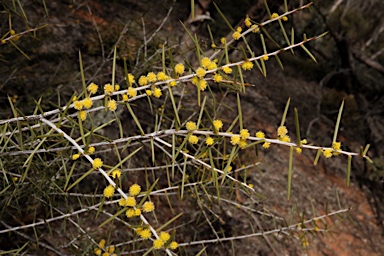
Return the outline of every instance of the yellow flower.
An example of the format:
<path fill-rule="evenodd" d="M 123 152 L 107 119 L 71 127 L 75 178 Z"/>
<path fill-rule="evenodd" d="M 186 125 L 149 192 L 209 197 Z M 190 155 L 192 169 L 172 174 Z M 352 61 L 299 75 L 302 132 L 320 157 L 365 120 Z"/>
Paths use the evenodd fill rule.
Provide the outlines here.
<path fill-rule="evenodd" d="M 283 21 L 288 21 L 288 17 L 284 16 L 282 18 Z"/>
<path fill-rule="evenodd" d="M 214 144 L 214 139 L 213 138 L 208 136 L 206 139 L 206 142 L 205 142 L 207 146 L 210 146 Z"/>
<path fill-rule="evenodd" d="M 302 152 L 302 148 L 298 147 L 295 148 L 295 149 L 298 154 L 301 154 Z"/>
<path fill-rule="evenodd" d="M 87 113 L 86 111 L 82 110 L 80 111 L 79 112 L 79 118 L 82 122 L 83 121 L 86 119 Z"/>
<path fill-rule="evenodd" d="M 116 91 L 120 90 L 120 85 L 116 84 L 114 90 Z"/>
<path fill-rule="evenodd" d="M 129 87 L 127 91 L 127 95 L 131 98 L 135 97 L 136 95 L 137 97 L 137 92 L 134 88 L 130 87 Z"/>
<path fill-rule="evenodd" d="M 163 81 L 168 80 L 168 76 L 163 72 L 162 71 L 158 73 L 157 76 L 158 81 Z"/>
<path fill-rule="evenodd" d="M 195 122 L 190 121 L 186 123 L 186 129 L 189 131 L 193 131 L 197 129 L 197 126 Z"/>
<path fill-rule="evenodd" d="M 134 185 L 130 186 L 129 190 L 129 194 L 132 196 L 135 196 L 139 194 L 141 190 L 141 187 L 137 184 L 132 184 Z"/>
<path fill-rule="evenodd" d="M 140 216 L 141 214 L 141 210 L 137 208 L 135 210 L 135 216 Z"/>
<path fill-rule="evenodd" d="M 232 145 L 236 145 L 239 144 L 241 138 L 240 135 L 235 135 L 231 137 L 231 143 Z"/>
<path fill-rule="evenodd" d="M 247 141 L 244 139 L 240 139 L 240 142 L 238 143 L 240 148 L 244 148 L 247 144 Z"/>
<path fill-rule="evenodd" d="M 169 82 L 169 84 L 171 87 L 175 87 L 177 84 L 176 80 L 171 80 L 173 81 Z"/>
<path fill-rule="evenodd" d="M 277 18 L 279 15 L 277 13 L 273 13 L 271 16 L 270 20 L 271 18 L 271 20 Z"/>
<path fill-rule="evenodd" d="M 266 142 L 261 146 L 266 149 L 270 148 L 271 143 L 270 142 Z"/>
<path fill-rule="evenodd" d="M 221 82 L 223 78 L 220 74 L 216 73 L 215 75 L 214 73 L 213 80 L 217 83 Z"/>
<path fill-rule="evenodd" d="M 184 65 L 181 63 L 179 63 L 175 65 L 175 72 L 179 75 L 183 74 L 185 69 Z"/>
<path fill-rule="evenodd" d="M 237 40 L 241 37 L 241 33 L 237 31 L 233 33 L 232 36 L 233 39 Z"/>
<path fill-rule="evenodd" d="M 202 78 L 205 76 L 206 72 L 203 68 L 199 67 L 196 71 L 196 73 L 197 77 Z"/>
<path fill-rule="evenodd" d="M 147 85 L 148 81 L 147 77 L 142 75 L 142 77 L 141 75 L 138 81 L 138 82 L 140 86 L 144 86 Z"/>
<path fill-rule="evenodd" d="M 106 243 L 105 239 L 101 239 L 98 245 L 100 248 L 104 248 L 105 247 L 105 243 Z"/>
<path fill-rule="evenodd" d="M 333 157 L 332 156 L 332 149 L 326 149 L 324 150 L 323 151 L 323 155 L 327 158 Z"/>
<path fill-rule="evenodd" d="M 154 88 L 153 93 L 154 97 L 159 98 L 161 97 L 162 93 L 162 91 L 158 88 Z"/>
<path fill-rule="evenodd" d="M 115 189 L 112 185 L 108 185 L 104 190 L 104 193 L 103 193 L 106 198 L 108 198 L 112 197 L 115 191 Z"/>
<path fill-rule="evenodd" d="M 122 173 L 121 172 L 121 171 L 117 169 L 113 171 L 112 172 L 112 176 L 114 179 L 119 178 L 120 178 Z"/>
<path fill-rule="evenodd" d="M 146 202 L 145 202 L 142 207 L 143 211 L 147 213 L 150 212 L 152 212 L 155 208 L 154 204 L 152 203 L 154 202 L 148 202 L 150 201 Z"/>
<path fill-rule="evenodd" d="M 285 142 L 290 142 L 290 137 L 288 135 L 284 135 L 280 137 L 279 136 L 279 140 Z"/>
<path fill-rule="evenodd" d="M 98 87 L 95 83 L 91 83 L 90 85 L 89 83 L 87 90 L 88 88 L 88 90 L 91 94 L 95 94 L 97 92 L 98 88 Z"/>
<path fill-rule="evenodd" d="M 169 246 L 169 249 L 174 250 L 178 248 L 178 243 L 174 241 L 172 241 Z"/>
<path fill-rule="evenodd" d="M 147 78 L 148 82 L 152 83 L 157 81 L 157 77 L 155 73 L 151 72 L 150 71 L 147 75 Z"/>
<path fill-rule="evenodd" d="M 256 132 L 255 136 L 258 138 L 265 138 L 265 136 L 264 132 L 260 131 Z"/>
<path fill-rule="evenodd" d="M 155 249 L 159 249 L 164 245 L 164 241 L 160 239 L 156 239 L 153 243 L 153 248 Z"/>
<path fill-rule="evenodd" d="M 191 135 L 188 140 L 191 144 L 197 144 L 198 142 L 198 137 L 195 135 Z"/>
<path fill-rule="evenodd" d="M 98 169 L 102 167 L 103 165 L 103 163 L 101 159 L 100 158 L 96 158 L 93 160 L 93 164 L 92 165 L 94 169 Z"/>
<path fill-rule="evenodd" d="M 83 100 L 83 106 L 87 109 L 91 108 L 93 104 L 92 100 L 89 98 L 87 98 Z"/>
<path fill-rule="evenodd" d="M 141 238 L 145 240 L 149 239 L 150 238 L 152 234 L 150 230 L 151 229 L 144 229 L 139 233 L 138 233 Z"/>
<path fill-rule="evenodd" d="M 224 38 L 221 38 L 220 42 L 223 44 L 226 44 L 226 38 L 222 37 Z"/>
<path fill-rule="evenodd" d="M 228 74 L 232 73 L 232 69 L 230 68 L 231 67 L 225 66 L 221 68 L 223 69 L 222 70 L 227 74 Z"/>
<path fill-rule="evenodd" d="M 247 17 L 244 22 L 247 27 L 250 27 L 252 25 L 251 21 L 249 17 Z"/>
<path fill-rule="evenodd" d="M 277 132 L 278 136 L 282 137 L 288 133 L 288 131 L 286 127 L 284 126 L 280 126 L 279 128 L 278 126 Z"/>
<path fill-rule="evenodd" d="M 209 58 L 205 57 L 204 56 L 201 60 L 201 65 L 204 69 L 208 69 L 209 64 L 210 66 L 211 60 Z"/>
<path fill-rule="evenodd" d="M 113 256 L 109 254 L 114 253 L 115 249 L 115 247 L 114 246 L 110 246 L 106 248 L 107 252 L 109 253 L 108 256 Z"/>
<path fill-rule="evenodd" d="M 125 206 L 135 207 L 136 205 L 136 200 L 135 198 L 130 196 L 129 198 L 128 196 L 125 200 Z"/>
<path fill-rule="evenodd" d="M 95 248 L 94 251 L 95 254 L 99 256 L 102 254 L 102 250 L 99 248 Z"/>
<path fill-rule="evenodd" d="M 79 152 L 78 154 L 76 154 L 72 155 L 72 160 L 77 160 L 80 156 Z"/>
<path fill-rule="evenodd" d="M 170 238 L 171 237 L 169 233 L 165 232 L 160 232 L 159 237 L 163 242 L 167 242 Z"/>
<path fill-rule="evenodd" d="M 264 54 L 262 58 L 265 62 L 266 61 L 269 59 L 269 56 L 265 55 Z"/>
<path fill-rule="evenodd" d="M 15 30 L 11 29 L 10 31 L 10 35 L 15 35 L 16 31 L 15 33 Z"/>
<path fill-rule="evenodd" d="M 253 189 L 254 185 L 253 187 L 253 184 L 248 184 L 248 188 L 249 187 Z"/>
<path fill-rule="evenodd" d="M 131 218 L 135 216 L 135 210 L 132 208 L 128 209 L 126 212 L 126 216 L 129 218 Z"/>
<path fill-rule="evenodd" d="M 223 126 L 223 124 L 221 120 L 217 119 L 213 121 L 213 125 L 218 132 Z"/>
<path fill-rule="evenodd" d="M 77 110 L 81 110 L 83 107 L 83 102 L 81 101 L 75 101 L 73 104 L 75 109 Z"/>
<path fill-rule="evenodd" d="M 333 142 L 332 144 L 332 148 L 335 150 L 341 150 L 341 142 Z"/>
<path fill-rule="evenodd" d="M 124 94 L 122 96 L 123 101 L 127 102 L 129 100 L 128 95 Z"/>
<path fill-rule="evenodd" d="M 213 42 L 211 45 L 212 48 L 216 48 L 217 47 Z M 4 42 L 5 44 L 5 39 Z"/>
<path fill-rule="evenodd" d="M 92 154 L 95 153 L 95 147 L 92 146 L 88 148 L 88 154 Z"/>
<path fill-rule="evenodd" d="M 115 111 L 117 109 L 117 105 L 115 100 L 111 99 L 113 100 L 108 101 L 108 104 L 107 104 L 110 111 Z"/>
<path fill-rule="evenodd" d="M 114 88 L 111 84 L 107 84 L 105 85 L 104 86 L 104 92 L 106 95 L 110 95 L 113 91 L 114 93 Z"/>
<path fill-rule="evenodd" d="M 240 135 L 242 139 L 247 139 L 250 135 L 249 131 L 247 129 L 243 129 L 240 131 Z"/>
<path fill-rule="evenodd" d="M 209 65 L 207 67 L 208 70 L 212 70 L 217 69 L 217 64 L 215 62 L 211 61 Z"/>
<path fill-rule="evenodd" d="M 203 79 L 199 79 L 197 83 L 197 87 L 201 90 L 199 91 L 203 91 L 207 88 L 208 84 L 207 81 Z"/>
<path fill-rule="evenodd" d="M 152 96 L 153 92 L 151 90 L 147 90 L 145 91 L 148 96 Z"/>
<path fill-rule="evenodd" d="M 121 206 L 124 207 L 126 203 L 126 202 L 125 198 L 121 198 L 118 203 L 120 207 Z"/>
<path fill-rule="evenodd" d="M 251 26 L 251 28 L 253 28 L 252 32 L 255 33 L 259 32 L 260 30 L 259 26 L 254 24 L 254 25 Z"/>
<path fill-rule="evenodd" d="M 249 61 L 245 61 L 242 65 L 242 69 L 246 71 L 247 70 L 251 70 L 253 67 L 253 63 Z"/>
<path fill-rule="evenodd" d="M 128 82 L 129 86 L 132 86 L 133 83 L 135 83 L 135 77 L 130 73 L 129 72 L 126 78 Z"/>

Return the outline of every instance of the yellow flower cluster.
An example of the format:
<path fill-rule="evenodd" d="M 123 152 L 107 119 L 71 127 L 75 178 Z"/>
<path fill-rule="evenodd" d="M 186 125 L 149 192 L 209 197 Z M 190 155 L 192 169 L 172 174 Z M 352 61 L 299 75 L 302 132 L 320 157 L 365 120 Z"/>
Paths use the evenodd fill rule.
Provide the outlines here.
<path fill-rule="evenodd" d="M 284 126 L 280 126 L 280 128 L 279 126 L 277 130 L 278 138 L 279 140 L 285 142 L 290 142 L 290 137 L 287 135 L 288 131 L 286 127 Z"/>
<path fill-rule="evenodd" d="M 165 232 L 160 232 L 159 237 L 159 238 L 153 241 L 153 248 L 155 249 L 159 249 L 161 248 L 168 243 L 169 243 L 168 246 L 169 249 L 173 250 L 177 249 L 178 245 L 178 243 L 174 241 L 173 240 L 170 244 L 169 241 L 171 239 L 171 235 L 169 233 Z"/>
<path fill-rule="evenodd" d="M 115 248 L 116 247 L 112 246 L 105 247 L 105 243 L 106 243 L 105 239 L 101 239 L 98 245 L 98 247 L 94 249 L 94 253 L 99 256 L 116 256 L 115 252 L 114 254 Z M 103 250 L 105 251 L 103 254 Z"/>
<path fill-rule="evenodd" d="M 195 122 L 190 121 L 186 123 L 186 129 L 189 131 L 193 131 L 197 129 L 197 126 Z"/>

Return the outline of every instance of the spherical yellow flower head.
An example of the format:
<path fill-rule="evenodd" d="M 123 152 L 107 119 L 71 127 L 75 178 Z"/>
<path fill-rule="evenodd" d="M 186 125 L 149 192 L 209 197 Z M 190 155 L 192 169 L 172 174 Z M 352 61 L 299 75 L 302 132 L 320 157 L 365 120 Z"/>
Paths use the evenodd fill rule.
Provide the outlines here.
<path fill-rule="evenodd" d="M 142 77 L 141 75 L 138 81 L 138 82 L 140 86 L 144 86 L 148 84 L 148 81 L 147 77 L 142 75 Z"/>
<path fill-rule="evenodd" d="M 206 72 L 203 68 L 199 67 L 196 71 L 196 73 L 197 77 L 202 78 L 205 76 Z"/>
<path fill-rule="evenodd" d="M 211 137 L 207 137 L 206 140 L 206 142 L 205 142 L 207 146 L 210 146 L 214 144 L 214 139 Z"/>
<path fill-rule="evenodd" d="M 225 45 L 226 43 L 226 37 L 225 39 L 224 37 L 220 39 L 220 42 Z"/>
<path fill-rule="evenodd" d="M 279 136 L 279 140 L 283 142 L 288 142 L 286 143 L 290 142 L 290 137 L 288 135 L 284 135 L 280 137 Z"/>
<path fill-rule="evenodd" d="M 240 135 L 242 139 L 247 139 L 250 135 L 249 131 L 247 130 L 249 129 L 243 129 L 240 131 Z"/>
<path fill-rule="evenodd" d="M 135 83 L 135 77 L 130 73 L 129 73 L 126 78 L 127 81 L 129 86 L 132 86 L 133 83 Z"/>
<path fill-rule="evenodd" d="M 255 135 L 257 138 L 261 138 L 261 139 L 265 138 L 265 136 L 264 132 L 260 131 L 258 131 L 258 133 L 257 131 Z"/>
<path fill-rule="evenodd" d="M 121 172 L 120 170 L 113 170 L 111 175 L 113 176 L 111 177 L 115 178 L 113 179 L 120 178 L 122 173 Z"/>
<path fill-rule="evenodd" d="M 135 216 L 135 210 L 132 208 L 128 209 L 126 212 L 126 216 L 129 218 L 131 218 Z"/>
<path fill-rule="evenodd" d="M 207 68 L 208 70 L 212 70 L 217 69 L 217 64 L 213 61 L 211 61 Z"/>
<path fill-rule="evenodd" d="M 199 79 L 197 83 L 197 87 L 198 87 L 200 91 L 204 91 L 207 87 L 208 85 L 207 81 L 203 79 Z"/>
<path fill-rule="evenodd" d="M 115 189 L 112 185 L 108 185 L 104 190 L 104 192 L 103 193 L 106 198 L 109 198 L 113 196 L 115 191 Z"/>
<path fill-rule="evenodd" d="M 270 142 L 266 142 L 261 146 L 266 149 L 270 148 L 271 143 Z"/>
<path fill-rule="evenodd" d="M 157 98 L 160 98 L 162 95 L 162 91 L 158 88 L 154 88 L 153 92 L 153 96 Z"/>
<path fill-rule="evenodd" d="M 150 238 L 152 234 L 150 230 L 151 229 L 144 229 L 139 233 L 138 233 L 141 238 L 146 240 Z"/>
<path fill-rule="evenodd" d="M 112 256 L 109 254 L 113 254 L 115 250 L 115 248 L 112 244 L 112 246 L 108 246 L 106 249 L 108 253 L 108 256 Z"/>
<path fill-rule="evenodd" d="M 288 17 L 284 16 L 282 18 L 283 21 L 288 21 Z"/>
<path fill-rule="evenodd" d="M 301 140 L 301 144 L 307 144 L 308 143 L 306 139 L 302 139 L 304 140 Z"/>
<path fill-rule="evenodd" d="M 222 71 L 223 69 L 224 73 L 228 74 L 232 73 L 232 69 L 230 67 L 226 66 L 224 66 L 223 68 L 222 66 Z"/>
<path fill-rule="evenodd" d="M 128 95 L 124 94 L 122 96 L 123 101 L 126 102 L 130 99 L 129 98 Z"/>
<path fill-rule="evenodd" d="M 220 74 L 216 73 L 215 75 L 214 73 L 213 80 L 217 83 L 218 83 L 222 81 L 223 79 L 223 78 Z"/>
<path fill-rule="evenodd" d="M 242 69 L 246 71 L 247 70 L 251 70 L 253 67 L 253 63 L 250 61 L 245 61 L 242 65 Z"/>
<path fill-rule="evenodd" d="M 201 65 L 204 69 L 208 69 L 209 64 L 210 66 L 211 60 L 209 58 L 205 57 L 204 56 L 201 60 Z"/>
<path fill-rule="evenodd" d="M 295 148 L 296 152 L 296 153 L 301 154 L 302 152 L 302 148 L 298 147 Z"/>
<path fill-rule="evenodd" d="M 248 16 L 244 21 L 245 25 L 249 28 L 252 24 L 250 19 Z"/>
<path fill-rule="evenodd" d="M 83 107 L 83 102 L 81 101 L 75 101 L 73 104 L 74 108 L 77 110 L 81 110 Z"/>
<path fill-rule="evenodd" d="M 135 216 L 140 216 L 141 214 L 141 209 L 136 208 L 135 211 Z"/>
<path fill-rule="evenodd" d="M 169 82 L 169 84 L 172 88 L 173 87 L 177 86 L 177 81 L 175 80 L 173 80 Z"/>
<path fill-rule="evenodd" d="M 146 91 L 147 96 L 152 96 L 153 92 L 150 90 L 146 90 L 145 93 Z"/>
<path fill-rule="evenodd" d="M 250 183 L 249 185 L 248 183 L 248 187 L 249 187 L 253 189 L 254 188 L 253 184 Z"/>
<path fill-rule="evenodd" d="M 279 137 L 281 137 L 285 136 L 288 132 L 287 128 L 284 126 L 280 126 L 279 128 L 278 126 L 277 133 Z"/>
<path fill-rule="evenodd" d="M 332 155 L 332 149 L 326 149 L 324 150 L 323 151 L 323 155 L 327 158 L 328 158 L 332 157 L 333 153 Z"/>
<path fill-rule="evenodd" d="M 189 131 L 193 131 L 197 129 L 197 126 L 195 122 L 190 121 L 186 123 L 186 129 Z"/>
<path fill-rule="evenodd" d="M 179 63 L 175 65 L 175 70 L 176 74 L 180 75 L 184 73 L 185 69 L 184 65 L 181 63 Z"/>
<path fill-rule="evenodd" d="M 77 160 L 80 156 L 79 152 L 78 154 L 76 154 L 72 155 L 72 160 Z"/>
<path fill-rule="evenodd" d="M 240 148 L 244 148 L 247 144 L 247 141 L 244 139 L 240 139 L 239 146 Z"/>
<path fill-rule="evenodd" d="M 169 233 L 165 232 L 160 232 L 159 237 L 160 239 L 166 243 L 171 237 Z"/>
<path fill-rule="evenodd" d="M 160 239 L 156 239 L 153 243 L 153 248 L 155 249 L 159 249 L 163 247 L 164 243 L 164 241 Z"/>
<path fill-rule="evenodd" d="M 168 76 L 163 72 L 162 71 L 158 73 L 157 76 L 158 81 L 164 81 L 168 80 Z"/>
<path fill-rule="evenodd" d="M 87 153 L 89 154 L 93 154 L 95 152 L 95 148 L 96 147 L 93 146 L 89 147 Z"/>
<path fill-rule="evenodd" d="M 104 86 L 104 92 L 106 95 L 110 95 L 113 91 L 114 93 L 114 88 L 111 84 L 107 84 L 105 85 Z"/>
<path fill-rule="evenodd" d="M 269 60 L 269 56 L 265 55 L 263 55 L 262 60 L 266 61 Z"/>
<path fill-rule="evenodd" d="M 154 211 L 155 207 L 153 203 L 154 202 L 145 202 L 142 207 L 142 210 L 147 213 L 150 212 Z"/>
<path fill-rule="evenodd" d="M 191 83 L 194 85 L 198 85 L 198 83 L 200 79 L 196 76 L 191 79 Z"/>
<path fill-rule="evenodd" d="M 123 207 L 126 206 L 126 202 L 125 198 L 121 198 L 118 203 L 120 207 L 121 206 Z"/>
<path fill-rule="evenodd" d="M 119 91 L 120 89 L 120 85 L 116 84 L 114 90 L 115 91 Z"/>
<path fill-rule="evenodd" d="M 332 144 L 332 148 L 335 150 L 341 150 L 341 142 L 333 142 Z"/>
<path fill-rule="evenodd" d="M 115 100 L 111 99 L 112 100 L 109 100 L 107 105 L 110 111 L 115 111 L 117 108 L 117 104 Z"/>
<path fill-rule="evenodd" d="M 130 186 L 129 190 L 129 194 L 132 196 L 135 196 L 139 194 L 141 190 L 141 187 L 137 184 L 132 184 L 134 185 Z"/>
<path fill-rule="evenodd" d="M 99 248 L 95 248 L 94 251 L 95 254 L 99 256 L 102 254 L 102 250 Z"/>
<path fill-rule="evenodd" d="M 78 118 L 82 121 L 84 121 L 85 120 L 87 116 L 87 112 L 83 110 L 82 110 L 78 112 Z"/>
<path fill-rule="evenodd" d="M 147 75 L 147 78 L 148 82 L 153 83 L 157 81 L 157 77 L 155 73 L 151 72 L 150 71 Z"/>
<path fill-rule="evenodd" d="M 178 248 L 178 243 L 174 241 L 172 241 L 169 246 L 169 249 L 174 250 Z"/>
<path fill-rule="evenodd" d="M 105 243 L 106 243 L 105 239 L 101 239 L 98 245 L 100 248 L 104 248 L 105 247 Z"/>
<path fill-rule="evenodd" d="M 242 32 L 242 28 L 241 27 L 237 27 L 236 31 L 240 33 Z"/>
<path fill-rule="evenodd" d="M 126 203 L 125 201 L 125 206 L 134 207 L 136 206 L 136 200 L 135 198 L 130 196 L 131 197 L 128 197 L 125 199 Z"/>
<path fill-rule="evenodd" d="M 103 163 L 101 159 L 100 158 L 96 158 L 93 160 L 93 164 L 92 165 L 94 169 L 97 169 L 102 167 L 103 165 Z"/>
<path fill-rule="evenodd" d="M 217 46 L 215 43 L 212 43 L 211 46 L 214 50 Z"/>
<path fill-rule="evenodd" d="M 134 88 L 130 87 L 129 87 L 127 91 L 127 95 L 131 98 L 132 98 L 137 96 L 137 92 Z"/>
<path fill-rule="evenodd" d="M 231 143 L 232 145 L 236 145 L 239 144 L 239 143 L 241 139 L 240 135 L 235 135 L 231 137 Z"/>
<path fill-rule="evenodd" d="M 90 94 L 94 94 L 97 93 L 98 87 L 95 83 L 90 83 L 92 84 L 89 84 L 87 88 Z"/>
<path fill-rule="evenodd" d="M 91 108 L 93 104 L 92 100 L 89 98 L 87 98 L 82 101 L 83 102 L 83 106 L 87 109 Z"/>
<path fill-rule="evenodd" d="M 254 25 L 251 26 L 251 28 L 253 28 L 252 32 L 255 33 L 259 32 L 260 30 L 259 26 L 254 24 Z"/>
<path fill-rule="evenodd" d="M 270 18 L 271 20 L 277 18 L 279 15 L 277 13 L 273 13 Z"/>
<path fill-rule="evenodd" d="M 241 33 L 237 31 L 236 31 L 232 34 L 232 38 L 235 40 L 236 40 L 240 39 L 241 35 Z"/>
<path fill-rule="evenodd" d="M 218 132 L 223 126 L 223 124 L 221 120 L 217 119 L 213 121 L 213 125 Z"/>
<path fill-rule="evenodd" d="M 193 144 L 197 144 L 199 139 L 198 138 L 196 135 L 193 135 L 189 136 L 189 140 L 188 138 L 189 143 Z"/>

